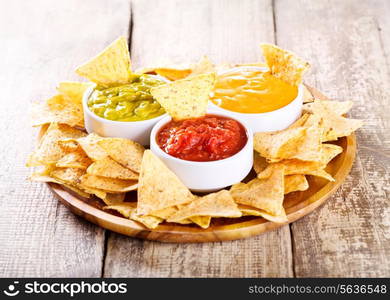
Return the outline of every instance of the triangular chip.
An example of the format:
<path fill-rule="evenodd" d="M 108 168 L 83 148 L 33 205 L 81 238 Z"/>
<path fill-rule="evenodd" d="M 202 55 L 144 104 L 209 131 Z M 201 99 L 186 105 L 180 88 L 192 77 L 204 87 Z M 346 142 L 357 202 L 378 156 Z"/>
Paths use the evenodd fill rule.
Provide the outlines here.
<path fill-rule="evenodd" d="M 132 202 L 123 202 L 125 203 L 114 205 L 112 205 L 104 207 L 105 210 L 114 210 L 118 212 L 128 219 L 131 219 L 141 223 L 147 227 L 151 229 L 153 229 L 157 227 L 163 220 L 163 219 L 154 216 L 142 215 L 142 216 L 137 214 L 136 211 L 136 203 Z"/>
<path fill-rule="evenodd" d="M 191 68 L 191 75 L 190 73 L 189 77 L 192 77 L 200 74 L 213 73 L 216 71 L 214 66 L 207 56 L 203 56 L 197 63 L 192 65 Z"/>
<path fill-rule="evenodd" d="M 45 134 L 42 139 L 38 148 L 29 158 L 26 166 L 34 166 L 50 164 L 56 163 L 58 160 L 67 153 L 59 146 L 58 141 L 67 138 L 77 138 L 87 135 L 81 131 L 64 124 L 51 123 Z"/>
<path fill-rule="evenodd" d="M 176 222 L 181 220 L 198 216 L 223 217 L 228 217 L 233 218 L 242 216 L 240 212 L 230 193 L 226 190 L 222 190 L 216 193 L 212 193 L 202 197 L 198 197 L 191 202 L 185 205 L 181 205 L 178 211 L 168 219 L 168 222 Z"/>
<path fill-rule="evenodd" d="M 321 122 L 320 125 L 323 129 L 322 136 L 322 142 L 336 140 L 340 137 L 349 135 L 363 125 L 362 120 L 354 119 L 348 119 L 338 115 L 325 104 L 323 104 L 321 100 L 317 100 L 311 104 L 310 108 L 313 113 L 321 118 Z"/>
<path fill-rule="evenodd" d="M 102 160 L 103 159 L 109 155 L 98 145 L 98 142 L 105 139 L 94 133 L 92 133 L 85 137 L 77 139 L 78 143 L 87 155 L 89 157 L 94 161 Z"/>
<path fill-rule="evenodd" d="M 82 105 L 69 101 L 65 99 L 60 95 L 56 95 L 45 102 L 37 102 L 32 104 L 32 113 L 31 117 L 32 121 L 32 126 L 40 126 L 46 124 L 53 123 L 57 123 L 66 124 L 73 127 L 84 127 L 84 123 Z"/>
<path fill-rule="evenodd" d="M 185 224 L 188 222 L 189 225 L 192 222 L 196 224 L 201 227 L 201 228 L 206 229 L 210 226 L 211 221 L 211 217 L 209 216 L 194 216 L 189 219 L 185 219 L 178 222 L 181 222 L 181 224 Z"/>
<path fill-rule="evenodd" d="M 133 141 L 127 139 L 119 138 L 106 138 L 97 142 L 98 144 L 110 157 L 123 166 L 132 170 L 139 173 L 144 149 L 145 151 L 144 147 L 137 143 Z"/>
<path fill-rule="evenodd" d="M 269 164 L 265 158 L 261 156 L 255 151 L 254 152 L 253 167 L 256 173 L 258 174 L 262 172 L 266 169 Z"/>
<path fill-rule="evenodd" d="M 154 211 L 150 212 L 149 215 L 155 216 L 166 220 L 167 219 L 171 216 L 178 211 L 178 210 L 177 206 L 170 206 L 172 207 L 167 207 L 167 208 Z"/>
<path fill-rule="evenodd" d="M 262 179 L 256 178 L 246 184 L 244 183 L 240 183 L 233 185 L 230 191 L 236 203 L 242 204 L 257 208 L 276 216 L 283 214 L 284 184 L 284 165 L 274 164 L 272 167 L 272 171 L 269 177 Z"/>
<path fill-rule="evenodd" d="M 101 160 L 99 160 L 93 163 L 88 167 L 87 172 L 88 174 L 120 179 L 124 179 L 133 180 L 138 179 L 138 173 L 136 173 L 127 168 L 123 167 L 123 166 L 107 156 Z"/>
<path fill-rule="evenodd" d="M 120 37 L 111 44 L 98 55 L 76 69 L 77 74 L 105 87 L 124 84 L 128 83 L 130 80 L 131 64 L 127 41 L 125 37 Z"/>
<path fill-rule="evenodd" d="M 86 155 L 84 151 L 79 148 L 80 149 L 66 154 L 60 159 L 57 161 L 56 165 L 57 167 L 68 168 L 74 168 L 87 169 L 88 167 L 92 162 L 90 158 Z M 60 147 L 62 147 L 61 144 Z"/>
<path fill-rule="evenodd" d="M 310 65 L 309 63 L 300 58 L 295 54 L 289 51 L 280 48 L 274 45 L 270 44 L 261 44 L 261 48 L 265 59 L 269 69 L 272 75 L 279 78 L 284 81 L 292 85 L 299 85 L 302 81 L 303 74 L 309 69 Z"/>
<path fill-rule="evenodd" d="M 320 101 L 322 106 L 323 106 L 334 113 L 339 116 L 341 116 L 345 114 L 351 109 L 353 105 L 353 101 L 344 101 L 324 100 L 318 100 L 316 101 Z M 315 103 L 306 103 L 303 107 L 304 110 L 313 114 L 316 109 L 315 107 L 317 104 Z"/>
<path fill-rule="evenodd" d="M 238 207 L 240 211 L 241 211 L 243 216 L 259 216 L 264 218 L 265 219 L 275 223 L 283 223 L 288 222 L 288 221 L 284 208 L 283 209 L 278 216 L 275 216 L 266 212 L 266 211 L 249 206 L 240 204 L 239 203 Z"/>
<path fill-rule="evenodd" d="M 306 86 L 307 85 L 303 85 L 303 103 L 307 103 L 312 102 L 314 101 L 314 97 L 310 91 Z"/>
<path fill-rule="evenodd" d="M 80 177 L 80 183 L 85 186 L 90 188 L 94 188 L 102 190 L 106 192 L 117 193 L 122 193 L 135 190 L 138 186 L 136 180 L 127 180 L 111 178 L 106 177 L 102 177 L 94 175 L 87 174 Z"/>
<path fill-rule="evenodd" d="M 285 176 L 284 181 L 285 182 L 284 189 L 284 194 L 287 194 L 296 191 L 304 191 L 308 189 L 309 185 L 305 175 L 302 175 L 299 174 L 295 175 L 289 175 Z"/>
<path fill-rule="evenodd" d="M 77 186 L 80 182 L 80 177 L 85 174 L 85 170 L 76 168 L 55 168 L 49 175 L 63 183 L 65 183 L 73 186 Z"/>
<path fill-rule="evenodd" d="M 170 207 L 191 202 L 194 198 L 194 197 L 189 190 L 179 179 L 176 175 L 165 166 L 163 162 L 149 150 L 146 150 L 143 156 L 139 181 L 138 194 L 138 205 L 137 210 L 139 214 L 148 214 L 153 211 L 161 210 Z"/>
<path fill-rule="evenodd" d="M 319 170 L 314 170 L 306 172 L 305 174 L 308 175 L 319 177 L 320 177 L 327 180 L 332 181 L 332 182 L 336 180 L 328 173 L 323 169 L 317 169 Z"/>
<path fill-rule="evenodd" d="M 73 102 L 77 104 L 81 104 L 82 102 L 83 96 L 85 92 L 88 88 L 92 87 L 93 85 L 92 83 L 80 82 L 72 82 L 68 81 L 66 82 L 60 82 L 57 88 L 57 91 L 61 94 L 63 98 L 69 101 Z"/>
<path fill-rule="evenodd" d="M 209 95 L 214 85 L 215 80 L 215 76 L 214 72 L 209 74 L 203 74 L 195 76 L 191 78 L 179 80 L 174 82 L 152 88 L 151 93 L 154 97 L 174 120 L 180 120 L 192 118 L 201 117 L 205 115 L 208 107 Z"/>

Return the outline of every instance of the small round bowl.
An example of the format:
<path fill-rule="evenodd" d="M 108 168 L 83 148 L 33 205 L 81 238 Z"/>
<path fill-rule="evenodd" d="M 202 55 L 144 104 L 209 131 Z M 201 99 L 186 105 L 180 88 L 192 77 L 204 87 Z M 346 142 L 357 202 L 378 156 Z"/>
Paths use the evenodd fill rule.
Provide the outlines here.
<path fill-rule="evenodd" d="M 211 101 L 209 103 L 209 107 L 214 110 L 228 112 L 231 117 L 236 117 L 247 122 L 247 123 L 254 133 L 259 132 L 267 132 L 281 130 L 285 129 L 293 123 L 300 117 L 302 112 L 303 98 L 303 86 L 302 84 L 298 86 L 298 92 L 297 97 L 285 106 L 276 110 L 270 112 L 260 113 L 243 113 L 231 111 L 222 107 L 218 106 Z M 265 71 L 268 69 L 254 66 L 246 66 L 244 67 L 238 67 L 233 69 L 250 69 Z M 221 73 L 222 74 L 232 70 L 230 69 Z"/>
<path fill-rule="evenodd" d="M 163 161 L 179 178 L 189 189 L 195 192 L 213 192 L 239 182 L 247 176 L 251 169 L 253 164 L 253 133 L 246 123 L 240 119 L 232 116 L 226 112 L 214 111 L 209 111 L 207 113 L 219 116 L 228 117 L 242 124 L 246 131 L 247 137 L 247 143 L 239 152 L 228 158 L 214 161 L 204 162 L 190 161 L 177 158 L 170 155 L 163 151 L 156 142 L 156 136 L 160 129 L 166 124 L 171 121 L 171 116 L 166 116 L 153 127 L 150 138 L 150 150 Z"/>
<path fill-rule="evenodd" d="M 127 122 L 108 120 L 101 117 L 93 113 L 88 106 L 88 100 L 95 87 L 94 85 L 86 90 L 83 96 L 83 106 L 85 127 L 88 133 L 96 133 L 101 136 L 106 137 L 116 137 L 129 139 L 139 143 L 140 144 L 145 146 L 149 145 L 151 130 L 156 123 L 168 114 L 165 114 L 148 120 Z"/>

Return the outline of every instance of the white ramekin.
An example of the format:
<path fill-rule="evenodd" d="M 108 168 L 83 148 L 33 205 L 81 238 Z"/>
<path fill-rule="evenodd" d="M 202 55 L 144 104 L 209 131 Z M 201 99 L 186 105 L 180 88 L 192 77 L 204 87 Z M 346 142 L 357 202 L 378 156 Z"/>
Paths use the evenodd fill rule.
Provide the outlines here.
<path fill-rule="evenodd" d="M 300 117 L 302 112 L 303 98 L 303 86 L 302 84 L 298 86 L 298 93 L 296 98 L 291 102 L 287 105 L 283 107 L 273 111 L 264 113 L 243 113 L 231 111 L 218 106 L 211 101 L 209 101 L 209 107 L 214 110 L 228 112 L 231 117 L 236 117 L 243 120 L 247 123 L 254 133 L 259 132 L 267 132 L 281 130 L 285 129 L 293 123 Z M 220 73 L 223 74 L 231 71 L 234 69 L 238 70 L 243 69 L 258 70 L 265 71 L 268 69 L 254 66 L 243 66 L 230 69 Z"/>
<path fill-rule="evenodd" d="M 116 137 L 129 139 L 137 142 L 142 145 L 149 145 L 150 138 L 150 134 L 153 127 L 156 123 L 167 115 L 167 113 L 149 120 L 126 122 L 108 120 L 101 117 L 95 114 L 89 109 L 88 104 L 88 99 L 96 86 L 92 86 L 86 90 L 83 96 L 83 106 L 85 127 L 88 133 L 95 133 L 101 136 L 106 137 Z"/>
<path fill-rule="evenodd" d="M 253 133 L 246 123 L 242 120 L 233 116 L 226 112 L 216 111 L 211 110 L 207 112 L 214 115 L 228 117 L 241 123 L 246 130 L 247 138 L 247 143 L 239 152 L 232 156 L 221 160 L 206 162 L 200 162 L 183 160 L 172 156 L 163 151 L 156 142 L 156 136 L 160 129 L 171 120 L 171 116 L 166 116 L 153 127 L 150 138 L 150 150 L 163 161 L 179 178 L 189 189 L 195 192 L 212 192 L 221 189 L 239 182 L 247 176 L 251 169 L 253 164 Z"/>

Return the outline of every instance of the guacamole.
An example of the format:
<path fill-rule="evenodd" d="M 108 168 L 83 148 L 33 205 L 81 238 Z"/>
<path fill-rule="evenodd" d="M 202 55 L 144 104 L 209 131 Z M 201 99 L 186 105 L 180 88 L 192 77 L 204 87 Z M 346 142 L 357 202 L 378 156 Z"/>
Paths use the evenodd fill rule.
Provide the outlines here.
<path fill-rule="evenodd" d="M 115 87 L 105 88 L 97 86 L 88 100 L 88 106 L 91 111 L 101 117 L 110 120 L 128 122 L 135 121 L 139 121 L 151 119 L 166 113 L 160 105 L 150 94 L 150 88 L 163 84 L 165 82 L 150 75 L 144 74 L 141 75 L 133 74 L 133 78 L 131 83 Z"/>

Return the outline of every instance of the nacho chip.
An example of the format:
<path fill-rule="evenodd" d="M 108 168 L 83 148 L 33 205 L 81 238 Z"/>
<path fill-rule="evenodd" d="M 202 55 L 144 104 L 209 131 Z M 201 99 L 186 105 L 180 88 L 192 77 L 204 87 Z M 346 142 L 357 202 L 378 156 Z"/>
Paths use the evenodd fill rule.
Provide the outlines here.
<path fill-rule="evenodd" d="M 66 124 L 73 127 L 77 126 L 80 127 L 84 127 L 83 111 L 81 104 L 76 104 L 72 102 L 66 100 L 60 95 L 56 95 L 45 102 L 35 103 L 32 104 L 32 111 L 31 115 L 32 121 L 32 127 L 40 126 L 46 124 L 53 123 L 57 123 Z"/>
<path fill-rule="evenodd" d="M 59 146 L 58 141 L 67 138 L 76 138 L 81 137 L 87 135 L 81 131 L 64 124 L 51 123 L 45 134 L 42 138 L 41 142 L 38 148 L 29 158 L 26 166 L 35 166 L 51 164 L 55 163 L 62 157 L 67 153 Z"/>
<path fill-rule="evenodd" d="M 92 83 L 80 82 L 60 82 L 57 88 L 57 90 L 63 98 L 67 100 L 77 104 L 82 104 L 83 95 L 87 89 L 93 86 L 93 84 Z"/>
<path fill-rule="evenodd" d="M 169 218 L 171 216 L 178 211 L 178 210 L 177 206 L 172 206 L 164 209 L 153 211 L 148 214 L 154 216 L 161 218 L 165 220 Z"/>
<path fill-rule="evenodd" d="M 315 100 L 310 106 L 311 111 L 316 115 L 318 115 L 321 119 L 321 126 L 323 129 L 322 137 L 322 141 L 329 141 L 336 140 L 340 137 L 349 135 L 363 125 L 362 120 L 352 119 L 348 119 L 338 115 L 333 111 L 330 108 L 327 104 L 323 104 L 321 100 Z"/>
<path fill-rule="evenodd" d="M 103 159 L 109 155 L 98 145 L 98 142 L 105 139 L 94 133 L 92 133 L 85 137 L 77 139 L 77 142 L 81 147 L 87 155 L 89 157 L 94 161 L 102 160 Z"/>
<path fill-rule="evenodd" d="M 69 152 L 79 151 L 80 147 L 76 139 L 70 138 L 66 138 L 68 139 L 63 139 L 58 141 L 59 146 L 64 150 L 64 151 Z"/>
<path fill-rule="evenodd" d="M 98 141 L 98 145 L 114 160 L 123 166 L 135 172 L 139 173 L 144 149 L 145 151 L 144 147 L 137 143 L 133 141 L 127 139 L 117 138 L 106 138 Z"/>
<path fill-rule="evenodd" d="M 42 182 L 48 182 L 59 183 L 61 182 L 49 175 L 55 168 L 55 166 L 53 165 L 47 165 L 41 167 L 37 170 L 32 173 L 29 177 L 29 180 L 33 181 Z"/>
<path fill-rule="evenodd" d="M 197 63 L 192 65 L 191 68 L 191 74 L 187 77 L 193 77 L 197 75 L 209 73 L 213 73 L 216 71 L 214 66 L 207 56 L 203 56 Z"/>
<path fill-rule="evenodd" d="M 115 205 L 123 203 L 125 198 L 125 193 L 106 193 L 105 197 L 102 198 L 102 199 L 106 205 Z"/>
<path fill-rule="evenodd" d="M 288 219 L 285 212 L 284 207 L 283 209 L 280 214 L 281 215 L 275 216 L 273 215 L 268 213 L 263 210 L 255 208 L 250 206 L 239 204 L 238 207 L 240 211 L 241 211 L 243 216 L 256 216 L 263 217 L 263 218 L 272 222 L 279 223 L 283 223 L 288 222 Z"/>
<path fill-rule="evenodd" d="M 90 194 L 75 186 L 62 183 L 62 187 L 63 186 L 68 189 L 72 191 L 78 195 L 85 198 L 90 198 L 91 195 Z"/>
<path fill-rule="evenodd" d="M 283 207 L 284 191 L 284 166 L 280 164 L 272 164 L 272 171 L 269 177 L 261 179 L 256 178 L 246 184 L 244 183 L 240 183 L 233 185 L 230 191 L 236 203 L 243 204 L 263 210 L 271 215 L 278 216 L 282 215 L 284 211 Z"/>
<path fill-rule="evenodd" d="M 179 179 L 175 174 L 166 167 L 162 161 L 149 150 L 146 150 L 143 156 L 139 181 L 138 196 L 138 203 L 137 212 L 140 214 L 147 214 L 170 207 L 191 202 L 194 198 L 194 197 L 189 190 Z"/>
<path fill-rule="evenodd" d="M 104 177 L 108 177 L 112 178 L 123 179 L 134 180 L 138 179 L 138 173 L 136 173 L 127 168 L 124 167 L 109 157 L 105 157 L 104 159 L 96 161 L 89 166 L 87 170 L 87 174 L 96 175 Z"/>
<path fill-rule="evenodd" d="M 98 55 L 76 69 L 77 74 L 105 87 L 124 84 L 130 82 L 131 63 L 129 53 L 127 41 L 125 37 L 120 37 L 111 44 Z"/>
<path fill-rule="evenodd" d="M 292 85 L 298 85 L 302 82 L 302 78 L 305 72 L 309 69 L 310 65 L 309 63 L 300 58 L 295 54 L 289 51 L 280 48 L 274 45 L 270 44 L 261 44 L 261 48 L 265 59 L 269 69 L 272 75 L 279 78 L 284 81 Z"/>
<path fill-rule="evenodd" d="M 195 216 L 188 219 L 186 219 L 179 221 L 183 223 L 180 224 L 189 224 L 192 222 L 204 229 L 207 229 L 210 225 L 211 221 L 211 217 L 209 216 Z"/>
<path fill-rule="evenodd" d="M 314 97 L 310 91 L 305 84 L 304 86 L 303 84 L 303 103 L 307 103 L 312 102 L 314 101 Z"/>
<path fill-rule="evenodd" d="M 132 202 L 125 202 L 121 204 L 107 206 L 102 209 L 109 210 L 114 210 L 118 212 L 128 219 L 131 219 L 141 223 L 147 227 L 151 229 L 153 229 L 157 227 L 163 220 L 163 219 L 156 217 L 152 216 L 138 215 L 136 212 L 136 203 Z"/>
<path fill-rule="evenodd" d="M 302 127 L 296 128 L 289 128 L 285 130 L 272 132 L 259 132 L 254 134 L 254 149 L 262 156 L 268 159 L 271 159 L 275 161 L 280 160 L 286 158 L 290 158 L 294 156 L 298 151 L 306 136 L 306 128 Z"/>
<path fill-rule="evenodd" d="M 74 186 L 77 186 L 80 182 L 80 177 L 84 175 L 85 174 L 85 170 L 76 168 L 57 168 L 52 171 L 51 170 L 50 176 L 51 176 L 56 179 L 63 183 Z"/>
<path fill-rule="evenodd" d="M 215 76 L 214 72 L 209 74 L 203 74 L 195 76 L 191 78 L 179 80 L 168 84 L 155 87 L 151 89 L 151 93 L 154 97 L 174 120 L 181 120 L 191 118 L 201 117 L 205 115 L 208 107 L 209 95 L 214 85 L 215 80 Z"/>
<path fill-rule="evenodd" d="M 89 188 L 94 188 L 102 190 L 106 192 L 117 193 L 122 193 L 135 190 L 138 185 L 136 180 L 127 180 L 104 177 L 94 175 L 86 174 L 80 178 L 80 183 L 85 186 Z"/>
<path fill-rule="evenodd" d="M 196 217 L 200 216 L 219 217 L 228 217 L 233 218 L 242 216 L 240 212 L 237 208 L 237 206 L 228 190 L 222 190 L 216 193 L 212 193 L 202 197 L 198 197 L 191 202 L 185 205 L 181 205 L 178 211 L 173 215 L 169 217 L 168 222 L 175 222 L 180 221 L 184 219 Z"/>
<path fill-rule="evenodd" d="M 316 169 L 318 170 L 314 170 L 306 172 L 306 175 L 317 176 L 315 177 L 320 177 L 327 180 L 332 181 L 332 182 L 336 180 L 328 173 L 323 169 Z"/>
<path fill-rule="evenodd" d="M 323 106 L 330 111 L 339 116 L 341 116 L 345 114 L 351 109 L 353 105 L 353 101 L 344 101 L 324 100 L 318 100 L 316 101 L 320 101 L 322 106 Z M 312 103 L 306 103 L 303 107 L 304 111 L 306 111 L 312 113 L 316 110 L 315 106 L 318 104 Z"/>
<path fill-rule="evenodd" d="M 256 173 L 258 174 L 265 170 L 269 164 L 265 158 L 261 156 L 255 151 L 254 150 L 254 154 L 253 167 Z"/>
<path fill-rule="evenodd" d="M 57 161 L 56 165 L 57 167 L 68 168 L 74 168 L 87 169 L 90 164 L 92 163 L 91 159 L 86 155 L 84 151 L 79 148 L 78 150 L 70 152 L 71 153 L 66 154 L 60 159 Z M 61 149 L 62 148 L 64 147 L 60 145 Z"/>
<path fill-rule="evenodd" d="M 308 189 L 309 185 L 305 175 L 301 175 L 297 174 L 298 175 L 289 175 L 285 176 L 284 181 L 285 181 L 284 190 L 284 194 L 287 194 L 296 191 L 304 191 Z"/>

